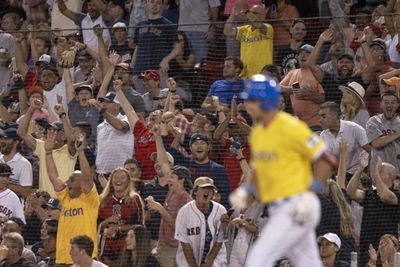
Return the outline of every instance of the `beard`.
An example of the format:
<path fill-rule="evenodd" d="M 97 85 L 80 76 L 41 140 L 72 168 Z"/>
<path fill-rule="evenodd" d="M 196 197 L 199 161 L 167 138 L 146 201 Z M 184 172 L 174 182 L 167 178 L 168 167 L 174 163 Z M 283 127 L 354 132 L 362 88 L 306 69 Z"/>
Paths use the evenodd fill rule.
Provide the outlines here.
<path fill-rule="evenodd" d="M 0 152 L 4 155 L 8 155 L 12 152 L 13 148 L 13 144 L 2 144 L 0 147 Z"/>

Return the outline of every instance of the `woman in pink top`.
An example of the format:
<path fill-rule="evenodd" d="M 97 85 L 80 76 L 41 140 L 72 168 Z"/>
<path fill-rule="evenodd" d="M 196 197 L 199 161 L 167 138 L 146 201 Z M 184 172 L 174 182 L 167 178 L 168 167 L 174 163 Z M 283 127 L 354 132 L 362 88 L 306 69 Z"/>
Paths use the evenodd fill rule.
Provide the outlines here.
<path fill-rule="evenodd" d="M 276 0 L 269 8 L 269 18 L 275 20 L 271 22 L 274 30 L 274 38 L 273 36 L 274 45 L 285 45 L 289 44 L 291 39 L 290 30 L 291 25 L 294 19 L 299 18 L 299 13 L 296 7 L 287 3 L 286 0 Z"/>

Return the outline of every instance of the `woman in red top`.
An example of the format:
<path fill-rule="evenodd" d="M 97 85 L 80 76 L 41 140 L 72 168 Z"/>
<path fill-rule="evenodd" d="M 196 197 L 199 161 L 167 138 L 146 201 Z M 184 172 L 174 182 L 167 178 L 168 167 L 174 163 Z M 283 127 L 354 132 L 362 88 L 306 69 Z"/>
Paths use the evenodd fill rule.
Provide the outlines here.
<path fill-rule="evenodd" d="M 129 172 L 123 168 L 117 168 L 112 172 L 105 188 L 103 192 L 100 196 L 99 223 L 100 221 L 99 230 L 101 237 L 100 254 L 107 265 L 112 266 L 112 264 L 122 252 L 127 232 L 131 229 L 133 225 L 139 224 L 143 224 L 143 210 L 142 199 L 134 190 L 131 183 Z"/>

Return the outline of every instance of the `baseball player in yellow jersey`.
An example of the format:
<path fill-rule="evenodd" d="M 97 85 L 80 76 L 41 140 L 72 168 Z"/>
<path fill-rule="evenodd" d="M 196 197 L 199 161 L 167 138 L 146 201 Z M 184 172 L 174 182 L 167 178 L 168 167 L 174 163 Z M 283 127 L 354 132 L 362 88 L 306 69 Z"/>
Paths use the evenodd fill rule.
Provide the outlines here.
<path fill-rule="evenodd" d="M 322 265 L 318 250 L 315 233 L 315 229 L 320 219 L 320 202 L 313 191 L 321 191 L 325 180 L 330 177 L 333 165 L 335 165 L 334 157 L 327 151 L 322 139 L 312 133 L 305 123 L 285 113 L 278 110 L 279 106 L 280 89 L 276 82 L 260 74 L 253 76 L 247 84 L 247 89 L 244 95 L 246 109 L 255 122 L 250 137 L 252 163 L 254 170 L 252 181 L 247 181 L 231 195 L 232 205 L 240 205 L 249 194 L 256 192 L 260 200 L 268 206 L 269 220 L 262 230 L 258 239 L 249 253 L 246 263 L 246 267 L 272 267 L 277 260 L 287 256 L 295 267 L 321 267 Z"/>

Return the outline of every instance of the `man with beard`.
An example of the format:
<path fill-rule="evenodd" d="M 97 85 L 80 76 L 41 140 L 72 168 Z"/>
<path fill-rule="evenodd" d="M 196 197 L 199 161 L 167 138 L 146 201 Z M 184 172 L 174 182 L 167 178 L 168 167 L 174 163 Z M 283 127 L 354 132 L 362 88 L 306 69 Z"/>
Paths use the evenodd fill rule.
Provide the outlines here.
<path fill-rule="evenodd" d="M 36 139 L 30 134 L 28 132 L 30 122 L 33 115 L 36 111 L 41 109 L 43 102 L 36 98 L 32 98 L 29 108 L 21 121 L 17 132 L 27 146 L 32 149 L 39 158 L 40 171 L 39 176 L 39 190 L 46 191 L 53 197 L 56 195 L 50 182 L 46 168 L 46 156 L 44 147 L 44 143 L 41 139 Z M 56 165 L 61 177 L 66 180 L 68 178 L 69 174 L 73 172 L 76 160 L 74 143 L 67 144 L 65 135 L 62 123 L 56 122 L 49 126 L 54 131 L 56 136 L 55 141 L 55 146 L 53 152 L 54 158 L 56 162 Z"/>
<path fill-rule="evenodd" d="M 367 123 L 366 128 L 368 140 L 372 147 L 371 169 L 371 173 L 374 173 L 372 168 L 374 167 L 379 156 L 383 162 L 391 164 L 398 170 L 400 170 L 400 163 L 399 159 L 400 153 L 400 118 L 397 112 L 399 105 L 399 99 L 394 91 L 386 91 L 381 98 L 381 108 L 384 112 L 370 118 Z"/>
<path fill-rule="evenodd" d="M 294 20 L 290 29 L 291 37 L 290 44 L 282 46 L 278 46 L 274 48 L 274 63 L 282 67 L 284 75 L 285 75 L 290 71 L 294 69 L 298 68 L 298 50 L 304 43 L 305 38 L 307 33 L 306 26 L 304 21 L 299 19 Z"/>
<path fill-rule="evenodd" d="M 211 148 L 209 138 L 202 134 L 195 134 L 191 136 L 189 144 L 192 156 L 188 157 L 172 147 L 168 140 L 168 133 L 166 123 L 161 123 L 162 130 L 163 142 L 166 149 L 172 155 L 175 160 L 175 164 L 186 167 L 190 170 L 192 178 L 192 182 L 194 182 L 196 178 L 203 176 L 209 177 L 213 179 L 221 199 L 220 203 L 224 206 L 228 208 L 229 206 L 228 198 L 231 191 L 230 184 L 230 180 L 226 171 L 223 166 L 209 159 L 209 153 Z"/>
<path fill-rule="evenodd" d="M 339 41 L 333 42 L 333 31 L 330 29 L 326 29 L 320 36 L 310 57 L 309 64 L 310 69 L 317 80 L 321 82 L 325 92 L 325 101 L 331 101 L 340 104 L 342 96 L 342 92 L 337 88 L 341 85 L 346 85 L 350 82 L 355 81 L 363 86 L 363 83 L 360 75 L 354 73 L 354 64 L 353 57 L 348 54 L 342 54 L 343 50 L 339 47 L 335 53 L 335 47 Z M 316 62 L 320 54 L 322 46 L 330 41 L 331 43 L 330 53 L 336 54 L 335 64 L 331 61 L 331 70 L 327 69 L 325 64 L 318 66 Z"/>
<path fill-rule="evenodd" d="M 31 193 L 33 180 L 32 167 L 31 163 L 24 157 L 19 153 L 21 142 L 16 129 L 11 127 L 3 131 L 5 132 L 0 136 L 0 162 L 5 163 L 10 166 L 12 170 L 12 174 L 9 178 L 9 182 L 8 188 L 15 192 L 20 198 L 25 198 Z"/>
<path fill-rule="evenodd" d="M 88 12 L 87 14 L 77 13 L 67 8 L 65 1 L 57 1 L 58 7 L 61 13 L 73 21 L 78 25 L 80 25 L 81 29 L 87 29 L 82 31 L 83 39 L 83 43 L 93 50 L 98 52 L 98 39 L 95 33 L 91 30 L 86 30 L 99 27 L 103 28 L 107 28 L 102 16 L 94 3 L 90 0 L 87 1 L 87 8 Z M 110 44 L 111 38 L 108 29 L 104 29 L 102 35 L 104 40 L 107 48 Z"/>
<path fill-rule="evenodd" d="M 77 83 L 87 81 L 92 71 L 92 70 L 95 66 L 95 61 L 89 53 L 84 50 L 79 52 L 76 58 L 77 58 L 79 64 L 73 75 L 73 79 L 74 83 Z"/>

